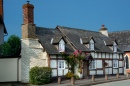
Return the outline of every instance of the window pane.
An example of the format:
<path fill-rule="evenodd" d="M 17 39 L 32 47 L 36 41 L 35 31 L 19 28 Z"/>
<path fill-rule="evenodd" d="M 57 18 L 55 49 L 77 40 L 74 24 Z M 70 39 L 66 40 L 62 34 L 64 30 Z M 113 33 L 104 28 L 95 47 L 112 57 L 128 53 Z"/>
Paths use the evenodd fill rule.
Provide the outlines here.
<path fill-rule="evenodd" d="M 65 61 L 61 60 L 59 60 L 58 63 L 58 68 L 60 69 L 64 69 L 65 67 Z"/>
<path fill-rule="evenodd" d="M 113 68 L 118 68 L 118 60 L 113 60 Z"/>
<path fill-rule="evenodd" d="M 95 60 L 94 60 L 90 63 L 89 68 L 92 69 L 96 69 L 95 62 Z"/>

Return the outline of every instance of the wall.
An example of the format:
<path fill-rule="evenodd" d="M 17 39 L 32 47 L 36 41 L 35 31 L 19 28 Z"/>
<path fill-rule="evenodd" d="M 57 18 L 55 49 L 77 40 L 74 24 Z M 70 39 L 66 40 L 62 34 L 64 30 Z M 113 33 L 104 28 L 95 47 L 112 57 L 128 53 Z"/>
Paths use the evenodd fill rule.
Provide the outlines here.
<path fill-rule="evenodd" d="M 0 24 L 0 44 L 3 44 L 4 42 L 4 29 L 2 24 Z"/>
<path fill-rule="evenodd" d="M 19 68 L 19 64 L 20 58 L 16 58 L 10 57 L 12 58 L 0 58 L 0 82 L 14 82 L 19 81 L 19 71 L 20 73 Z"/>
<path fill-rule="evenodd" d="M 116 74 L 118 71 L 120 74 L 124 73 L 123 69 L 124 71 L 123 67 L 124 68 L 123 62 L 124 62 L 123 58 L 123 54 L 117 54 L 119 53 L 114 54 L 104 53 L 98 53 L 92 52 L 91 54 L 94 59 L 96 62 L 96 69 L 90 70 L 90 75 L 95 75 L 110 74 Z M 118 61 L 118 68 L 113 68 L 113 59 L 117 59 Z M 107 66 L 103 66 L 105 61 L 107 63 L 109 64 Z"/>
<path fill-rule="evenodd" d="M 51 60 L 50 60 L 50 66 L 52 68 L 52 75 L 53 77 L 63 76 L 66 75 L 68 73 L 68 67 L 67 65 L 66 62 L 65 62 L 65 69 L 58 69 L 57 67 L 58 67 L 58 60 L 63 60 L 63 58 L 61 56 L 58 56 L 58 55 L 50 55 L 50 58 Z M 65 60 L 64 61 L 65 61 Z"/>
<path fill-rule="evenodd" d="M 44 66 L 44 67 L 48 66 L 48 58 L 46 52 L 43 52 L 43 49 L 41 45 L 38 41 L 38 39 L 22 39 L 22 44 L 21 57 L 22 55 L 21 62 L 21 81 L 27 83 L 25 82 L 29 82 L 29 72 L 31 68 L 31 67 L 38 66 Z"/>
<path fill-rule="evenodd" d="M 125 60 L 126 55 L 128 57 L 129 65 L 129 69 L 126 69 L 126 65 L 124 65 L 125 67 L 124 66 L 125 70 L 124 68 L 125 75 L 126 73 L 130 73 L 130 52 L 125 52 L 124 58 Z"/>

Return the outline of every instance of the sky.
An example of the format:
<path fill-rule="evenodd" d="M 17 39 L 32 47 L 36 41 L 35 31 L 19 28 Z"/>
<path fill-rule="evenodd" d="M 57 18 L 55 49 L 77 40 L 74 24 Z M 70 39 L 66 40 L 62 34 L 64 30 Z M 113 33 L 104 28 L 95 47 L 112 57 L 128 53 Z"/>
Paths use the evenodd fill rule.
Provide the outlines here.
<path fill-rule="evenodd" d="M 34 6 L 34 23 L 37 24 L 35 25 L 40 27 L 55 28 L 57 25 L 62 26 L 71 27 L 76 28 L 90 30 L 95 31 L 99 31 L 100 28 L 103 23 L 107 29 L 108 27 L 108 30 L 109 32 L 126 30 L 130 30 L 130 0 L 30 0 L 30 4 L 33 4 Z M 20 37 L 21 39 L 21 26 L 23 23 L 23 17 L 22 6 L 27 3 L 26 0 L 3 0 L 4 2 L 4 21 L 8 34 L 8 36 L 5 36 L 5 40 L 7 40 L 10 35 L 15 35 Z"/>

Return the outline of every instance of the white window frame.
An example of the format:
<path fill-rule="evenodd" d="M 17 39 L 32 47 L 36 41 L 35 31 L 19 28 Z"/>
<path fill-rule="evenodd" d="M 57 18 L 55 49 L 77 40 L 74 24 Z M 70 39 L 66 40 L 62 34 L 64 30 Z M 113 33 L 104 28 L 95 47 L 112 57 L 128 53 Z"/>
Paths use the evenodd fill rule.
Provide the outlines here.
<path fill-rule="evenodd" d="M 113 51 L 116 52 L 117 52 L 117 45 L 114 41 L 113 47 Z"/>
<path fill-rule="evenodd" d="M 92 61 L 89 66 L 90 71 L 91 70 L 96 69 L 96 60 L 92 60 Z"/>
<path fill-rule="evenodd" d="M 59 52 L 65 52 L 65 43 L 62 38 L 61 41 L 59 43 Z"/>
<path fill-rule="evenodd" d="M 113 61 L 113 68 L 118 68 L 118 61 L 119 60 L 115 59 Z"/>
<path fill-rule="evenodd" d="M 63 60 L 58 60 L 58 69 L 65 69 L 65 61 Z"/>
<path fill-rule="evenodd" d="M 94 50 L 94 41 L 91 39 L 89 43 L 89 48 L 90 50 Z"/>

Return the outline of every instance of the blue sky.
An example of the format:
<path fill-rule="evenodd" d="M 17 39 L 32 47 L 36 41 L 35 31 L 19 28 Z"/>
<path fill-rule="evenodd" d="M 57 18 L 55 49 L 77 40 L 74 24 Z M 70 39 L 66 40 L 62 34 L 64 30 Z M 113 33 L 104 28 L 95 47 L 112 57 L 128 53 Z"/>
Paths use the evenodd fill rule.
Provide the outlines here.
<path fill-rule="evenodd" d="M 71 27 L 89 30 L 96 31 L 98 31 L 102 24 L 104 24 L 106 28 L 107 27 L 109 32 L 115 31 L 130 30 L 130 0 L 30 0 L 30 3 L 34 5 L 34 21 L 36 25 L 37 26 L 44 27 L 55 28 L 57 25 Z M 4 21 L 8 32 L 8 36 L 5 37 L 5 41 L 10 35 L 14 34 L 20 37 L 21 39 L 21 26 L 23 23 L 23 18 L 22 7 L 26 2 L 26 0 L 3 0 L 4 2 Z"/>

